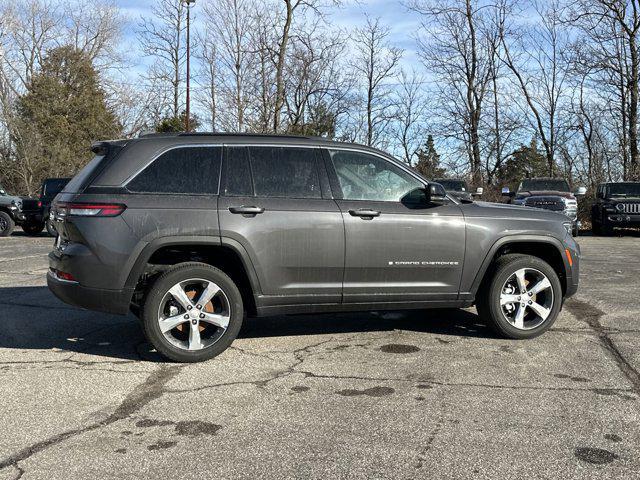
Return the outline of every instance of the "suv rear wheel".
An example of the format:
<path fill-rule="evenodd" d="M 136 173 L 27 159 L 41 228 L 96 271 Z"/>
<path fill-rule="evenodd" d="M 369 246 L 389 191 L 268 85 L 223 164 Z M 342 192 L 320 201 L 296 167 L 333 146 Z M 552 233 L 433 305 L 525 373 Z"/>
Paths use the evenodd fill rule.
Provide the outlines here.
<path fill-rule="evenodd" d="M 518 339 L 532 338 L 541 334 L 554 324 L 562 305 L 562 288 L 558 276 L 551 266 L 538 257 L 515 254 L 510 254 L 502 257 L 496 262 L 492 278 L 479 294 L 477 308 L 479 315 L 489 323 L 497 333 L 507 338 Z"/>
<path fill-rule="evenodd" d="M 148 339 L 158 352 L 172 360 L 180 362 L 195 362 L 207 360 L 220 354 L 234 341 L 241 327 L 244 315 L 242 297 L 235 283 L 222 271 L 206 264 L 191 262 L 177 265 L 166 272 L 153 284 L 145 300 L 142 313 L 143 328 Z"/>
<path fill-rule="evenodd" d="M 5 237 L 10 236 L 15 226 L 15 224 L 13 220 L 9 214 L 3 211 L 0 211 L 0 237 Z"/>

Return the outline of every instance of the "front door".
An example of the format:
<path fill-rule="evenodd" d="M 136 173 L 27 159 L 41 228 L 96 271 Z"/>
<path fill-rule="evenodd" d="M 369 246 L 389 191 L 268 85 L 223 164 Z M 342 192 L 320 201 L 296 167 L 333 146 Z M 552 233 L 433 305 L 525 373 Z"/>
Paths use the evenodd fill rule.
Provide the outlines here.
<path fill-rule="evenodd" d="M 448 300 L 457 298 L 463 265 L 465 244 L 465 222 L 459 206 L 453 203 L 439 206 L 415 201 L 424 183 L 399 166 L 380 156 L 360 151 L 335 149 L 329 151 L 327 157 L 334 195 L 342 198 L 337 200 L 344 221 L 346 242 L 343 299 L 345 303 Z"/>
<path fill-rule="evenodd" d="M 341 299 L 344 261 L 344 226 L 340 210 L 331 197 L 325 170 L 320 169 L 319 148 L 260 146 L 226 146 L 223 173 L 223 186 L 219 200 L 219 220 L 222 235 L 239 243 L 249 256 L 258 276 L 262 293 L 261 304 L 266 305 L 282 305 L 304 303 L 339 303 Z"/>

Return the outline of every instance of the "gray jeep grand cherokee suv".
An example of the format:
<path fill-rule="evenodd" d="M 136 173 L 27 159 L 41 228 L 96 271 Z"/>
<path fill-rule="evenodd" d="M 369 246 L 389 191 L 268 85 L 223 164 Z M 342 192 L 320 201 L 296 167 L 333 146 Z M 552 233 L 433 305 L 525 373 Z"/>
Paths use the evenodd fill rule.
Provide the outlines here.
<path fill-rule="evenodd" d="M 301 313 L 477 306 L 479 314 L 502 335 L 515 339 L 535 337 L 553 325 L 564 299 L 577 291 L 579 248 L 569 233 L 571 223 L 563 215 L 542 210 L 487 203 L 462 204 L 400 162 L 375 149 L 311 138 L 251 135 L 175 134 L 146 136 L 138 139 L 100 142 L 91 147 L 97 156 L 59 193 L 51 210 L 59 236 L 50 255 L 49 288 L 65 302 L 94 310 L 123 314 L 132 311 L 140 318 L 149 341 L 167 358 L 186 362 L 206 360 L 224 351 L 238 334 L 245 314 L 255 316 Z"/>

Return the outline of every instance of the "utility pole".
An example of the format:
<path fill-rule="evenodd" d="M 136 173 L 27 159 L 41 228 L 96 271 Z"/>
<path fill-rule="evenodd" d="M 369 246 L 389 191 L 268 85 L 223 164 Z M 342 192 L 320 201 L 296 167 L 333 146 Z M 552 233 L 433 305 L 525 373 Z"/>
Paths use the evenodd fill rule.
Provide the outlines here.
<path fill-rule="evenodd" d="M 186 5 L 187 10 L 186 25 L 186 111 L 185 128 L 186 132 L 190 132 L 190 6 L 195 3 L 196 0 L 182 0 Z"/>

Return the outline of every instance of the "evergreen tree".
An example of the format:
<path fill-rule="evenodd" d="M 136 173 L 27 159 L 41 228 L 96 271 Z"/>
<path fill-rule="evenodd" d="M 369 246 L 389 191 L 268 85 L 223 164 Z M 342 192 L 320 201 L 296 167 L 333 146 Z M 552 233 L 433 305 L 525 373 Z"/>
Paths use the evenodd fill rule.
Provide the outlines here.
<path fill-rule="evenodd" d="M 523 178 L 543 177 L 548 174 L 548 165 L 546 157 L 538 148 L 537 141 L 533 138 L 529 146 L 523 145 L 512 153 L 497 172 L 497 177 L 500 185 L 509 187 L 515 189 Z"/>
<path fill-rule="evenodd" d="M 34 173 L 33 184 L 38 185 L 44 176 L 74 176 L 92 156 L 89 147 L 93 141 L 118 137 L 121 132 L 121 127 L 114 113 L 106 104 L 104 91 L 100 88 L 98 75 L 87 55 L 71 46 L 64 46 L 51 50 L 43 60 L 40 71 L 33 76 L 24 95 L 18 99 L 19 134 L 16 140 L 18 159 L 32 164 Z"/>
<path fill-rule="evenodd" d="M 186 132 L 186 111 L 183 111 L 178 117 L 172 116 L 168 116 L 161 119 L 155 127 L 156 132 L 162 133 L 181 132 Z M 200 122 L 197 116 L 192 115 L 190 116 L 189 127 L 190 131 L 196 131 L 200 125 Z"/>
<path fill-rule="evenodd" d="M 415 167 L 414 167 L 416 171 L 426 178 L 429 179 L 439 178 L 445 176 L 446 170 L 440 167 L 440 157 L 435 148 L 434 141 L 432 135 L 428 135 L 426 144 L 416 153 L 418 160 Z"/>

